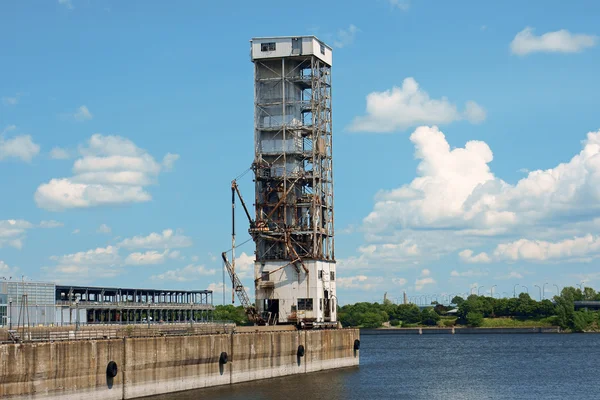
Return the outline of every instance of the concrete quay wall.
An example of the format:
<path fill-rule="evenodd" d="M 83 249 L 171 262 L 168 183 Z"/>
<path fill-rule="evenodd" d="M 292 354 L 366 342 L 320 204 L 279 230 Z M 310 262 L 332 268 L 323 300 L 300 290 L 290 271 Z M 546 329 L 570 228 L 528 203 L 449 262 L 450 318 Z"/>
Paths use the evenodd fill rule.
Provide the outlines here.
<path fill-rule="evenodd" d="M 359 351 L 354 351 L 354 341 L 360 337 L 357 329 L 296 331 L 280 331 L 272 332 L 260 330 L 247 333 L 116 339 L 7 344 L 0 345 L 0 397 L 8 399 L 82 399 L 91 400 L 110 399 L 129 399 L 152 395 L 269 378 L 359 365 Z M 114 361 L 119 369 L 112 379 L 107 373 L 107 367 L 110 361 Z M 227 362 L 223 364 L 222 353 L 227 353 Z M 300 345 L 304 350 L 303 356 L 299 356 Z"/>

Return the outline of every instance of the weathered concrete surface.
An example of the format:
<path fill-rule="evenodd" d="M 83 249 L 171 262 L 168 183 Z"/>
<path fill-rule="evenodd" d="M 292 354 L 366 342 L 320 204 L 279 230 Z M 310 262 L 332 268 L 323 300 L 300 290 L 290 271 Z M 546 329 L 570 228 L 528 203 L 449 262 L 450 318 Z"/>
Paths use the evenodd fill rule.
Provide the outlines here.
<path fill-rule="evenodd" d="M 40 398 L 76 400 L 84 398 L 88 400 L 123 399 L 123 380 L 120 371 L 115 378 L 107 378 L 107 366 L 110 361 L 115 361 L 120 369 L 123 365 L 123 340 L 96 340 L 92 341 L 62 342 L 52 342 L 28 344 L 0 345 L 0 398 Z"/>
<path fill-rule="evenodd" d="M 156 338 L 144 338 L 127 340 L 125 351 L 125 380 L 124 398 L 128 399 L 158 394 L 226 384 L 230 383 L 230 363 L 222 365 L 218 362 L 221 352 L 226 352 L 231 358 L 231 335 L 207 335 L 205 336 L 191 336 Z"/>
<path fill-rule="evenodd" d="M 191 336 L 181 336 L 16 344 L 0 344 L 0 397 L 11 399 L 87 399 L 128 399 L 146 396 L 302 373 L 359 365 L 359 351 L 354 351 L 354 341 L 359 338 L 359 331 L 355 329 L 308 331 L 280 331 Z M 118 375 L 112 379 L 107 378 L 106 369 L 110 360 L 118 364 Z M 218 361 L 222 351 L 228 354 L 228 361 L 225 365 Z M 304 346 L 304 356 L 298 356 L 298 346 Z"/>
<path fill-rule="evenodd" d="M 354 343 L 355 339 L 359 339 L 359 329 L 344 329 L 340 330 L 305 331 L 306 338 L 305 353 L 306 372 L 311 372 L 329 369 L 341 368 L 358 365 L 359 359 L 359 351 L 354 352 Z"/>
<path fill-rule="evenodd" d="M 233 344 L 234 352 L 232 378 L 230 383 L 235 383 L 253 380 L 264 379 L 307 372 L 302 357 L 298 357 L 298 347 L 305 344 L 305 332 L 299 331 L 292 332 L 270 332 L 247 334 L 239 334 L 233 335 Z"/>

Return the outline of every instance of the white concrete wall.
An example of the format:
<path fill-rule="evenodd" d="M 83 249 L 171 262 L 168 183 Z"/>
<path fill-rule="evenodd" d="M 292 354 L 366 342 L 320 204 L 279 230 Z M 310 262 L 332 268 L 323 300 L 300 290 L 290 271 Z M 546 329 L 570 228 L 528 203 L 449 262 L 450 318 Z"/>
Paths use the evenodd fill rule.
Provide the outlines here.
<path fill-rule="evenodd" d="M 320 261 L 309 261 L 305 260 L 304 264 L 309 271 L 307 274 L 300 266 L 300 274 L 291 264 L 282 268 L 288 261 L 266 262 L 267 263 L 255 262 L 255 276 L 258 280 L 255 288 L 256 296 L 256 303 L 259 311 L 263 311 L 262 307 L 265 299 L 279 299 L 279 323 L 286 323 L 293 315 L 292 306 L 298 306 L 298 299 L 313 298 L 313 310 L 309 311 L 297 309 L 296 316 L 298 320 L 315 318 L 317 322 L 325 322 L 325 309 L 321 310 L 321 301 L 324 297 L 324 290 L 328 291 L 331 321 L 337 321 L 336 309 L 337 301 L 335 279 L 331 280 L 331 271 L 337 276 L 335 263 Z M 262 273 L 276 271 L 270 274 L 269 282 L 272 282 L 273 288 L 268 287 L 261 279 Z M 323 271 L 321 279 L 319 277 L 319 271 Z"/>
<path fill-rule="evenodd" d="M 292 52 L 292 37 L 275 37 L 271 38 L 255 38 L 251 40 L 251 59 L 253 60 L 269 58 L 275 58 L 295 56 Z M 320 41 L 316 38 L 311 36 L 309 37 L 299 37 L 302 41 L 302 55 L 314 55 L 331 66 L 332 64 L 332 48 Z M 276 47 L 275 51 L 271 51 L 265 52 L 261 51 L 261 43 L 275 43 Z M 320 53 L 320 43 L 323 43 L 325 50 L 325 54 Z"/>

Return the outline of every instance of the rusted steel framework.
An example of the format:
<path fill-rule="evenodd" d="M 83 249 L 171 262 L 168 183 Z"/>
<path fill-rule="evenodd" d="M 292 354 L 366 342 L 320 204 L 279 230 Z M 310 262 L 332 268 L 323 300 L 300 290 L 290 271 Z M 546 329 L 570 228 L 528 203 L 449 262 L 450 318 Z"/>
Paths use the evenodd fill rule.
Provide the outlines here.
<path fill-rule="evenodd" d="M 332 151 L 331 80 L 331 66 L 313 55 L 255 60 L 255 156 L 254 163 L 256 220 L 250 231 L 256 243 L 256 261 L 288 260 L 299 272 L 303 260 L 335 261 L 334 246 L 334 205 Z"/>

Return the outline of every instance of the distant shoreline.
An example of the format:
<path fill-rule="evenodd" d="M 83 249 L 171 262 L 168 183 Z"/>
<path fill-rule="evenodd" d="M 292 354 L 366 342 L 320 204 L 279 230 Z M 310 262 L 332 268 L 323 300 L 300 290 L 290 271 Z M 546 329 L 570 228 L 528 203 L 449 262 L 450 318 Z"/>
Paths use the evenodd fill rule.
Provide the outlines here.
<path fill-rule="evenodd" d="M 366 328 L 360 329 L 361 335 L 392 335 L 396 334 L 400 335 L 405 334 L 488 334 L 513 334 L 518 333 L 527 334 L 544 333 L 542 334 L 553 333 L 567 333 L 557 326 L 549 327 L 430 327 L 398 328 Z"/>

